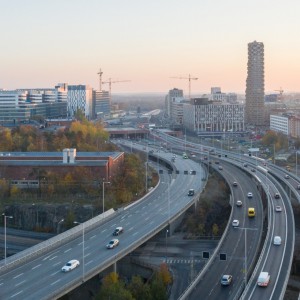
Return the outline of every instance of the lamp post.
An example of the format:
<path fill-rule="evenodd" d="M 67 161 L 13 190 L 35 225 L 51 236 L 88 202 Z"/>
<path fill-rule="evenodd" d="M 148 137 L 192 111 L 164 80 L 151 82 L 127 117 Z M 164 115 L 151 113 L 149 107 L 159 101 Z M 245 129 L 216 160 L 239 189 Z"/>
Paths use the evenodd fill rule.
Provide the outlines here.
<path fill-rule="evenodd" d="M 245 232 L 245 246 L 244 263 L 244 270 L 245 276 L 244 275 L 245 288 L 247 285 L 247 230 L 257 230 L 257 228 L 241 227 L 233 227 L 236 229 L 244 230 Z"/>
<path fill-rule="evenodd" d="M 166 233 L 165 240 L 165 244 L 166 250 L 165 248 L 166 252 L 166 263 L 167 261 L 167 238 L 169 230 L 167 228 Z"/>
<path fill-rule="evenodd" d="M 83 244 L 82 249 L 82 273 L 83 271 L 82 276 L 83 283 L 84 281 L 84 275 L 85 271 L 84 266 L 84 248 L 85 248 L 84 244 L 85 238 L 84 239 L 85 229 L 84 222 L 82 223 L 75 221 L 73 223 L 78 225 L 81 224 L 82 226 L 82 246 Z"/>
<path fill-rule="evenodd" d="M 7 247 L 6 242 L 6 221 L 7 223 L 6 219 L 8 218 L 11 219 L 14 217 L 12 216 L 6 216 L 4 213 L 2 214 L 4 218 L 4 240 L 5 244 L 4 247 L 4 252 L 5 264 L 6 266 Z"/>
<path fill-rule="evenodd" d="M 60 224 L 64 222 L 64 219 L 62 219 L 58 222 L 57 227 L 57 234 L 59 234 L 59 230 L 60 232 L 59 228 L 60 230 Z"/>
<path fill-rule="evenodd" d="M 104 202 L 105 198 L 105 189 L 104 191 L 105 184 L 110 184 L 110 182 L 108 181 L 104 181 L 104 178 L 102 183 L 103 183 L 102 195 L 103 203 L 103 214 L 105 210 L 104 203 L 105 205 L 105 200 Z"/>

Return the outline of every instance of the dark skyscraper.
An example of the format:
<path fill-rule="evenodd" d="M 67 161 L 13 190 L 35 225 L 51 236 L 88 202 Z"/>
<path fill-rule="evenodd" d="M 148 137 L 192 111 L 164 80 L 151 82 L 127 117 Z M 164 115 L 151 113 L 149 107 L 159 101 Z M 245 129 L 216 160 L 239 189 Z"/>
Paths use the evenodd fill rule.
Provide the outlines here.
<path fill-rule="evenodd" d="M 251 124 L 257 126 L 262 126 L 264 123 L 264 47 L 263 43 L 254 41 L 254 42 L 248 44 L 248 64 L 247 69 L 246 92 L 245 115 L 245 119 L 246 123 Z"/>

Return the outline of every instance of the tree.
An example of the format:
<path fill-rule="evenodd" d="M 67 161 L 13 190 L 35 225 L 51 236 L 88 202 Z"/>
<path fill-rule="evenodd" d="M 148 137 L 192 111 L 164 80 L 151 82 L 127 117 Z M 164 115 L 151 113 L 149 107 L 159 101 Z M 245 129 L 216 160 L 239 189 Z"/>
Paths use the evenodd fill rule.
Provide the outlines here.
<path fill-rule="evenodd" d="M 165 286 L 166 286 L 172 282 L 172 278 L 170 272 L 166 263 L 162 263 L 160 266 L 160 272 L 159 270 L 161 278 Z"/>
<path fill-rule="evenodd" d="M 97 296 L 96 295 L 95 300 L 108 300 L 106 299 L 113 300 L 134 300 L 133 296 L 131 295 L 130 291 L 126 290 L 124 282 L 119 280 L 118 275 L 117 273 L 113 272 L 105 276 L 103 279 L 102 285 Z"/>
<path fill-rule="evenodd" d="M 214 223 L 212 228 L 212 232 L 213 236 L 217 236 L 219 233 L 219 228 L 217 224 L 215 223 Z"/>
<path fill-rule="evenodd" d="M 166 289 L 160 274 L 159 273 L 159 272 L 155 274 L 153 280 L 151 281 L 150 288 L 152 299 L 159 300 L 167 300 L 168 298 L 166 293 Z"/>
<path fill-rule="evenodd" d="M 152 299 L 150 291 L 150 287 L 149 284 L 145 283 L 144 285 L 142 278 L 139 276 L 133 276 L 130 283 L 128 287 L 130 292 L 131 292 L 132 296 L 136 299 L 150 300 Z"/>

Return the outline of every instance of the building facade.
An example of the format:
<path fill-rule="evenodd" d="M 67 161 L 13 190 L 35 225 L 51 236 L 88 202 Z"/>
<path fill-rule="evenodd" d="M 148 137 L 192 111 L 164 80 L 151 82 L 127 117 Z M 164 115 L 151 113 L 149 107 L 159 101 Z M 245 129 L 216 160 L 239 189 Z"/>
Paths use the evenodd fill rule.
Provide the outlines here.
<path fill-rule="evenodd" d="M 190 102 L 183 105 L 183 123 L 186 128 L 197 133 L 206 132 L 224 132 L 229 131 L 236 132 L 245 131 L 244 120 L 244 106 L 240 104 L 227 104 L 219 102 L 215 102 L 211 101 L 207 98 L 193 98 Z"/>
<path fill-rule="evenodd" d="M 248 65 L 247 70 L 246 91 L 245 114 L 245 119 L 246 123 L 256 126 L 260 126 L 264 125 L 264 43 L 254 41 L 254 42 L 248 44 Z"/>
<path fill-rule="evenodd" d="M 297 116 L 293 116 L 289 118 L 289 135 L 293 138 L 299 138 L 300 136 L 300 117 Z"/>
<path fill-rule="evenodd" d="M 94 117 L 97 118 L 102 118 L 109 117 L 111 113 L 110 104 L 110 99 L 109 92 L 107 91 L 98 91 L 94 90 L 93 93 L 93 106 L 94 106 L 93 110 L 95 114 Z"/>
<path fill-rule="evenodd" d="M 93 108 L 93 92 L 92 88 L 87 85 L 69 85 L 68 88 L 68 94 L 67 103 L 68 113 L 70 117 L 73 117 L 77 111 L 77 110 L 81 110 L 84 114 L 87 119 L 92 119 L 95 114 L 94 115 Z"/>
<path fill-rule="evenodd" d="M 173 88 L 175 89 L 169 90 L 169 91 L 165 98 L 165 110 L 169 118 L 170 117 L 171 119 L 172 111 L 171 113 L 172 107 L 172 103 L 174 102 L 178 102 L 182 100 L 183 100 L 183 90 L 179 90 L 181 89 Z"/>
<path fill-rule="evenodd" d="M 277 132 L 280 132 L 286 135 L 289 135 L 289 118 L 288 116 L 274 115 L 270 115 L 270 129 Z"/>

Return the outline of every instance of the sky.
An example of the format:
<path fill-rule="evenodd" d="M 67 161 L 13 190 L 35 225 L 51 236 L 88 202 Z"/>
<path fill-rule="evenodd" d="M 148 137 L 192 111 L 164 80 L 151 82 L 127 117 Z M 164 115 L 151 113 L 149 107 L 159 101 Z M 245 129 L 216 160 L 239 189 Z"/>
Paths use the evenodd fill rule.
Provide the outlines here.
<path fill-rule="evenodd" d="M 300 91 L 300 0 L 294 0 L 137 0 L 0 0 L 0 26 L 1 30 L 0 57 L 0 88 L 8 89 L 27 88 L 53 88 L 58 82 L 65 82 L 69 84 L 86 84 L 99 89 L 99 68 L 103 73 L 103 81 L 121 81 L 112 84 L 112 93 L 149 93 L 160 92 L 165 93 L 174 88 L 183 89 L 188 96 L 188 80 L 170 77 L 199 78 L 191 81 L 191 93 L 210 93 L 210 87 L 221 87 L 223 93 L 234 92 L 244 94 L 247 74 L 247 44 L 255 40 L 264 43 L 265 51 L 265 93 L 272 92 L 281 88 L 286 92 Z M 109 90 L 107 84 L 102 88 Z"/>

